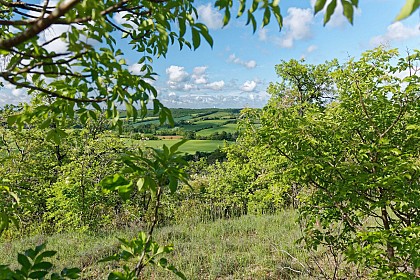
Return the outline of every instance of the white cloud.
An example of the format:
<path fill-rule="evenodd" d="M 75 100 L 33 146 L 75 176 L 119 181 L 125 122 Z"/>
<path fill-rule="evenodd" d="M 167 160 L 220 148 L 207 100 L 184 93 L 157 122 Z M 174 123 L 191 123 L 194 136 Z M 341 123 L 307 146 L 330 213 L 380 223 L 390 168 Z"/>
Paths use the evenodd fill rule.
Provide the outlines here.
<path fill-rule="evenodd" d="M 257 83 L 254 81 L 247 81 L 241 86 L 241 90 L 245 91 L 246 92 L 250 92 L 254 91 L 255 87 L 256 89 Z"/>
<path fill-rule="evenodd" d="M 249 69 L 255 68 L 256 66 L 256 62 L 255 60 L 251 60 L 247 62 L 245 62 L 245 67 Z"/>
<path fill-rule="evenodd" d="M 311 53 L 315 51 L 318 47 L 315 45 L 310 45 L 307 49 L 307 53 Z"/>
<path fill-rule="evenodd" d="M 257 65 L 256 61 L 254 60 L 245 61 L 237 57 L 236 56 L 235 54 L 231 54 L 228 58 L 228 60 L 226 61 L 236 64 L 241 65 L 249 69 L 252 69 L 256 67 Z"/>
<path fill-rule="evenodd" d="M 223 27 L 223 18 L 222 14 L 215 9 L 214 9 L 210 3 L 206 4 L 208 5 L 202 5 L 198 6 L 197 10 L 198 14 L 198 19 L 204 23 L 209 29 L 218 29 L 222 27 Z"/>
<path fill-rule="evenodd" d="M 195 67 L 193 70 L 193 75 L 192 73 L 191 77 L 194 81 L 194 83 L 199 84 L 206 84 L 207 82 L 207 76 L 206 74 L 207 66 L 198 66 L 200 67 Z"/>
<path fill-rule="evenodd" d="M 406 27 L 403 23 L 398 21 L 398 22 L 393 23 L 387 27 L 387 30 L 385 34 L 373 37 L 370 41 L 370 44 L 374 46 L 385 45 L 395 41 L 404 41 L 416 37 L 420 36 L 420 23 L 413 27 Z"/>
<path fill-rule="evenodd" d="M 260 29 L 258 32 L 258 39 L 261 41 L 267 41 L 268 37 L 268 30 L 266 29 Z"/>
<path fill-rule="evenodd" d="M 39 43 L 41 44 L 49 41 L 53 39 L 58 36 L 59 36 L 68 31 L 69 27 L 64 25 L 54 25 L 54 26 L 47 29 L 43 32 L 40 35 Z M 66 50 L 68 44 L 60 38 L 59 38 L 45 46 L 46 51 L 53 51 L 57 53 L 58 53 L 62 52 Z"/>
<path fill-rule="evenodd" d="M 184 67 L 172 65 L 165 70 L 168 76 L 167 82 L 168 86 L 167 90 L 171 92 L 177 91 L 179 92 L 202 91 L 210 90 L 217 91 L 222 90 L 225 86 L 225 82 L 222 80 L 209 83 L 208 80 L 207 69 L 209 68 L 206 66 L 200 66 L 194 67 L 191 75 L 186 71 Z"/>
<path fill-rule="evenodd" d="M 140 75 L 144 74 L 144 71 L 142 71 L 142 68 L 144 64 L 135 63 L 135 64 L 130 65 L 128 68 L 129 72 L 135 75 Z"/>
<path fill-rule="evenodd" d="M 15 86 L 8 83 L 4 83 L 4 88 L 0 92 L 0 107 L 2 107 L 7 104 L 12 104 L 16 105 L 22 102 L 24 103 L 28 103 L 30 101 L 30 97 L 25 89 L 16 89 L 16 87 Z"/>
<path fill-rule="evenodd" d="M 169 82 L 173 83 L 177 83 L 185 81 L 188 79 L 189 75 L 184 69 L 184 67 L 172 65 L 170 67 L 166 69 L 166 74 L 168 75 L 169 81 Z"/>
<path fill-rule="evenodd" d="M 123 12 L 118 12 L 114 14 L 113 19 L 114 19 L 116 23 L 121 24 L 126 24 L 130 22 L 128 21 L 123 17 L 129 13 L 127 12 L 121 11 Z"/>
<path fill-rule="evenodd" d="M 225 84 L 226 83 L 222 80 L 214 82 L 213 82 L 205 85 L 205 89 L 206 88 L 214 90 L 219 90 L 223 89 L 223 88 Z"/>
<path fill-rule="evenodd" d="M 197 89 L 197 86 L 193 84 L 189 83 L 186 83 L 184 84 L 182 89 L 185 91 L 190 91 L 194 89 Z"/>
<path fill-rule="evenodd" d="M 314 18 L 311 9 L 303 9 L 292 7 L 287 10 L 288 15 L 284 18 L 284 28 L 285 32 L 284 36 L 282 36 L 278 42 L 281 47 L 285 48 L 289 48 L 293 47 L 295 41 L 300 40 L 307 39 L 311 37 L 311 26 L 313 23 Z"/>

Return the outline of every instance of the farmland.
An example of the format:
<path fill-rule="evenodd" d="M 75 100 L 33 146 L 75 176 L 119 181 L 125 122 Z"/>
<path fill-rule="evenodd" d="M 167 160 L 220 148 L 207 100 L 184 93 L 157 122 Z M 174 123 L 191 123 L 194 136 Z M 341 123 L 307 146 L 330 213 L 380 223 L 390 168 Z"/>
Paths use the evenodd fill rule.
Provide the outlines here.
<path fill-rule="evenodd" d="M 199 152 L 211 152 L 224 146 L 225 141 L 231 142 L 236 139 L 237 131 L 237 119 L 241 110 L 235 109 L 172 109 L 172 114 L 174 118 L 174 126 L 165 125 L 161 126 L 158 118 L 153 116 L 151 112 L 142 120 L 132 122 L 128 122 L 125 126 L 124 131 L 131 134 L 130 138 L 143 139 L 143 145 L 147 147 L 159 148 L 164 145 L 171 146 L 182 138 L 190 140 L 180 148 L 181 152 L 192 154 Z M 125 117 L 125 111 L 120 114 Z"/>
<path fill-rule="evenodd" d="M 225 140 L 189 140 L 179 148 L 179 151 L 183 153 L 193 154 L 197 152 L 197 151 L 202 152 L 212 152 L 218 148 L 222 148 L 225 144 Z M 155 148 L 162 148 L 164 144 L 169 147 L 180 141 L 175 139 L 166 139 L 164 140 L 150 140 L 144 141 L 145 146 Z"/>

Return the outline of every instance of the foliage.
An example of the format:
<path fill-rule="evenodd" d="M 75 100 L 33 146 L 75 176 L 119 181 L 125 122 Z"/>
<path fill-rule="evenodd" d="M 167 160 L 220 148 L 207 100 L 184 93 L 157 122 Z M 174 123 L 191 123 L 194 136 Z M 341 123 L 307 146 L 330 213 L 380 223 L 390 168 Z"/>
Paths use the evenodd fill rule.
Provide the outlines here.
<path fill-rule="evenodd" d="M 0 279 L 20 280 L 31 279 L 49 279 L 53 280 L 76 279 L 80 279 L 80 269 L 76 268 L 66 269 L 68 268 L 63 269 L 60 273 L 54 272 L 52 273 L 50 272 L 54 265 L 50 262 L 44 259 L 52 257 L 58 252 L 54 251 L 45 251 L 46 243 L 35 247 L 35 249 L 30 249 L 26 250 L 24 254 L 18 253 L 18 262 L 21 267 L 18 269 L 12 270 L 6 265 L 0 265 Z"/>
<path fill-rule="evenodd" d="M 5 230 L 9 228 L 10 223 L 14 223 L 16 227 L 19 227 L 18 217 L 17 215 L 19 203 L 20 199 L 15 193 L 11 192 L 9 186 L 0 186 L 0 188 L 2 199 L 0 217 L 0 237 Z"/>
<path fill-rule="evenodd" d="M 336 61 L 329 62 L 321 65 L 310 65 L 294 60 L 284 61 L 276 66 L 276 71 L 280 78 L 280 82 L 270 84 L 268 90 L 273 96 L 272 100 L 281 100 L 281 106 L 288 108 L 293 108 L 294 112 L 289 111 L 278 120 L 278 104 L 271 103 L 263 111 L 252 109 L 244 109 L 239 118 L 239 136 L 235 144 L 224 149 L 227 154 L 227 162 L 219 163 L 209 167 L 201 174 L 196 175 L 196 187 L 204 192 L 200 197 L 213 207 L 215 212 L 220 212 L 219 217 L 234 216 L 249 213 L 270 213 L 278 210 L 285 206 L 292 206 L 297 207 L 297 195 L 302 186 L 297 182 L 289 179 L 286 171 L 288 167 L 287 158 L 283 157 L 275 143 L 281 124 L 287 120 L 291 126 L 295 118 L 299 118 L 310 104 L 314 105 L 323 106 L 335 95 L 333 83 L 330 74 L 338 67 Z M 282 131 L 286 138 L 290 131 Z"/>
<path fill-rule="evenodd" d="M 287 166 L 284 171 L 285 178 L 300 185 L 301 218 L 305 225 L 305 239 L 307 246 L 317 249 L 321 244 L 332 248 L 337 252 L 345 253 L 348 261 L 368 267 L 374 277 L 391 279 L 412 278 L 418 276 L 419 266 L 419 217 L 419 151 L 418 147 L 419 91 L 419 80 L 415 66 L 420 57 L 420 53 L 416 51 L 404 58 L 400 58 L 397 51 L 379 48 L 363 54 L 360 60 L 351 60 L 331 74 L 335 98 L 331 101 L 318 104 L 313 102 L 293 103 L 288 102 L 290 94 L 300 100 L 298 91 L 293 87 L 277 92 L 262 113 L 264 117 L 259 131 L 262 135 L 263 143 L 268 144 L 287 160 Z M 297 71 L 299 75 L 306 72 L 300 66 Z"/>
<path fill-rule="evenodd" d="M 72 118 L 77 114 L 83 124 L 90 118 L 95 118 L 94 110 L 101 111 L 105 106 L 107 118 L 112 119 L 114 124 L 120 123 L 118 105 L 125 105 L 127 117 L 144 117 L 147 113 L 147 104 L 152 101 L 155 114 L 159 112 L 159 119 L 162 124 L 167 120 L 173 123 L 170 111 L 161 104 L 157 98 L 157 92 L 151 83 L 155 76 L 152 65 L 154 57 L 165 56 L 170 45 L 178 44 L 181 49 L 185 46 L 195 49 L 199 47 L 203 38 L 212 47 L 213 41 L 206 26 L 197 20 L 197 11 L 192 1 L 182 0 L 149 1 L 131 0 L 95 1 L 81 0 L 60 1 L 55 5 L 47 1 L 42 4 L 34 4 L 27 2 L 14 3 L 8 0 L 1 0 L 4 9 L 0 15 L 0 27 L 1 31 L 0 48 L 4 61 L 4 68 L 0 73 L 3 80 L 20 88 L 25 88 L 38 102 L 32 107 L 25 106 L 25 113 L 9 120 L 20 125 L 34 117 L 42 118 L 47 122 L 65 123 L 68 117 Z M 239 18 L 244 12 L 255 32 L 257 25 L 254 14 L 260 8 L 264 10 L 263 26 L 269 23 L 272 14 L 281 27 L 282 22 L 278 1 L 264 1 L 254 1 L 250 7 L 243 0 L 237 14 Z M 124 54 L 120 47 L 121 43 L 130 44 L 133 49 L 142 54 L 137 62 L 142 66 L 142 73 L 137 75 L 130 73 Z M 215 1 L 215 7 L 225 12 L 224 24 L 229 23 L 233 1 Z M 60 29 L 60 36 L 51 36 L 45 31 L 49 28 Z M 123 18 L 120 22 L 115 20 L 115 16 Z M 135 106 L 140 106 L 139 112 Z"/>
<path fill-rule="evenodd" d="M 105 177 L 116 172 L 122 167 L 118 160 L 120 155 L 129 150 L 134 148 L 127 145 L 120 139 L 109 133 L 103 133 L 99 134 L 97 139 L 92 139 L 88 131 L 80 131 L 79 135 L 76 134 L 73 139 L 77 143 L 71 152 L 67 154 L 68 163 L 59 168 L 59 175 L 55 183 L 48 187 L 45 187 L 45 192 L 47 196 L 44 217 L 50 231 L 56 232 L 72 230 L 92 230 L 109 227 L 116 224 L 123 224 L 124 216 L 124 211 L 129 205 L 125 203 L 115 195 L 106 195 L 97 184 Z"/>
<path fill-rule="evenodd" d="M 117 191 L 121 198 L 127 200 L 132 194 L 135 188 L 134 181 L 139 192 L 146 192 L 150 194 L 150 199 L 147 207 L 150 208 L 151 216 L 149 223 L 149 228 L 147 233 L 141 232 L 138 238 L 130 242 L 124 240 L 120 240 L 123 244 L 123 252 L 106 260 L 115 260 L 135 258 L 136 264 L 132 270 L 128 266 L 124 266 L 125 273 L 119 272 L 114 272 L 110 274 L 109 279 L 137 279 L 141 274 L 144 268 L 150 264 L 155 264 L 155 258 L 162 253 L 169 253 L 173 248 L 169 246 L 160 247 L 157 243 L 153 242 L 152 237 L 154 230 L 158 222 L 162 196 L 166 193 L 174 194 L 177 191 L 179 182 L 187 183 L 187 174 L 183 168 L 187 163 L 180 155 L 178 148 L 187 141 L 183 140 L 170 147 L 163 145 L 163 149 L 151 149 L 150 154 L 146 155 L 141 152 L 137 153 L 129 153 L 121 159 L 127 167 L 122 170 L 122 174 L 118 174 L 108 176 L 103 179 L 100 184 L 106 192 Z M 172 265 L 168 265 L 166 258 L 162 258 L 156 263 L 160 266 L 173 272 L 180 277 L 185 279 L 184 275 L 175 269 Z M 129 175 L 129 179 L 124 178 Z"/>
<path fill-rule="evenodd" d="M 172 272 L 180 278 L 182 279 L 186 279 L 186 277 L 172 265 L 168 264 L 168 260 L 164 257 L 158 258 L 161 254 L 167 254 L 173 251 L 173 246 L 160 246 L 155 242 L 148 238 L 147 234 L 143 232 L 140 232 L 138 237 L 130 241 L 118 238 L 122 244 L 121 247 L 121 252 L 112 256 L 102 259 L 101 262 L 126 260 L 126 262 L 134 258 L 136 262 L 141 262 L 145 265 L 152 265 L 161 267 Z M 131 270 L 126 264 L 123 267 L 124 272 L 114 271 L 109 275 L 108 279 L 117 280 L 131 280 L 138 279 L 136 275 L 137 266 Z"/>

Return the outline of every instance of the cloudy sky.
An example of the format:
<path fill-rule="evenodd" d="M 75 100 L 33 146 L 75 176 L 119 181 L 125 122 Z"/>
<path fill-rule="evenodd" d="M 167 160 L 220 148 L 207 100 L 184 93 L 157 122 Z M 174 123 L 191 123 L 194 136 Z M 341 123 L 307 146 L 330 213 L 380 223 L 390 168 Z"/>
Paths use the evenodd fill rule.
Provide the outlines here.
<path fill-rule="evenodd" d="M 222 28 L 222 14 L 213 8 L 210 2 L 200 1 L 196 2 L 200 21 L 204 22 L 209 28 L 214 40 L 213 49 L 204 43 L 197 51 L 187 49 L 179 50 L 178 46 L 173 46 L 165 58 L 159 58 L 154 61 L 154 69 L 158 76 L 154 84 L 158 90 L 160 99 L 167 107 L 217 107 L 222 108 L 263 107 L 269 97 L 265 90 L 269 83 L 277 79 L 274 69 L 275 65 L 284 60 L 305 58 L 308 63 L 318 64 L 337 57 L 343 63 L 351 57 L 357 57 L 364 51 L 381 45 L 400 48 L 402 54 L 407 50 L 420 47 L 420 15 L 418 11 L 407 19 L 400 22 L 393 21 L 405 1 L 385 0 L 360 0 L 360 6 L 355 14 L 353 27 L 342 15 L 340 10 L 333 16 L 328 24 L 323 27 L 323 13 L 314 16 L 313 7 L 315 0 L 299 1 L 280 1 L 285 24 L 281 32 L 274 23 L 253 34 L 251 26 L 245 26 L 245 19 L 236 20 L 234 16 L 228 26 Z M 0 91 L 0 107 L 5 101 L 12 102 L 24 100 L 24 93 L 11 89 Z M 142 65 L 137 64 L 141 54 L 134 53 L 127 47 L 126 52 L 129 68 L 134 73 L 138 73 Z"/>

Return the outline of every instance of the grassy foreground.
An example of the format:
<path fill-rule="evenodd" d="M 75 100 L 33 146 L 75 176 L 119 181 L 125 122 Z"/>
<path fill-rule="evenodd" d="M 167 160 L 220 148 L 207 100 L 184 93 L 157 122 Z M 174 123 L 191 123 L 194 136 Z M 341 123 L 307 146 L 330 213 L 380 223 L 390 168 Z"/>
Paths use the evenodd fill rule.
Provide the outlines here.
<path fill-rule="evenodd" d="M 167 258 L 172 263 L 190 279 L 303 279 L 305 275 L 297 271 L 305 271 L 300 262 L 304 262 L 307 257 L 305 251 L 301 250 L 294 242 L 300 235 L 299 227 L 295 222 L 297 214 L 293 211 L 285 211 L 276 215 L 264 216 L 244 216 L 239 218 L 205 223 L 186 223 L 160 228 L 156 233 L 156 240 L 161 244 L 174 244 L 176 250 Z M 106 279 L 106 275 L 115 268 L 116 263 L 96 263 L 99 259 L 116 252 L 118 245 L 117 236 L 127 238 L 134 236 L 136 231 L 131 229 L 126 231 L 92 235 L 86 234 L 59 234 L 52 236 L 39 236 L 0 244 L 0 264 L 16 264 L 17 253 L 46 241 L 48 249 L 58 250 L 58 254 L 54 262 L 58 269 L 77 266 L 83 269 L 82 279 Z M 159 268 L 145 270 L 145 279 L 178 279 L 174 275 Z"/>

